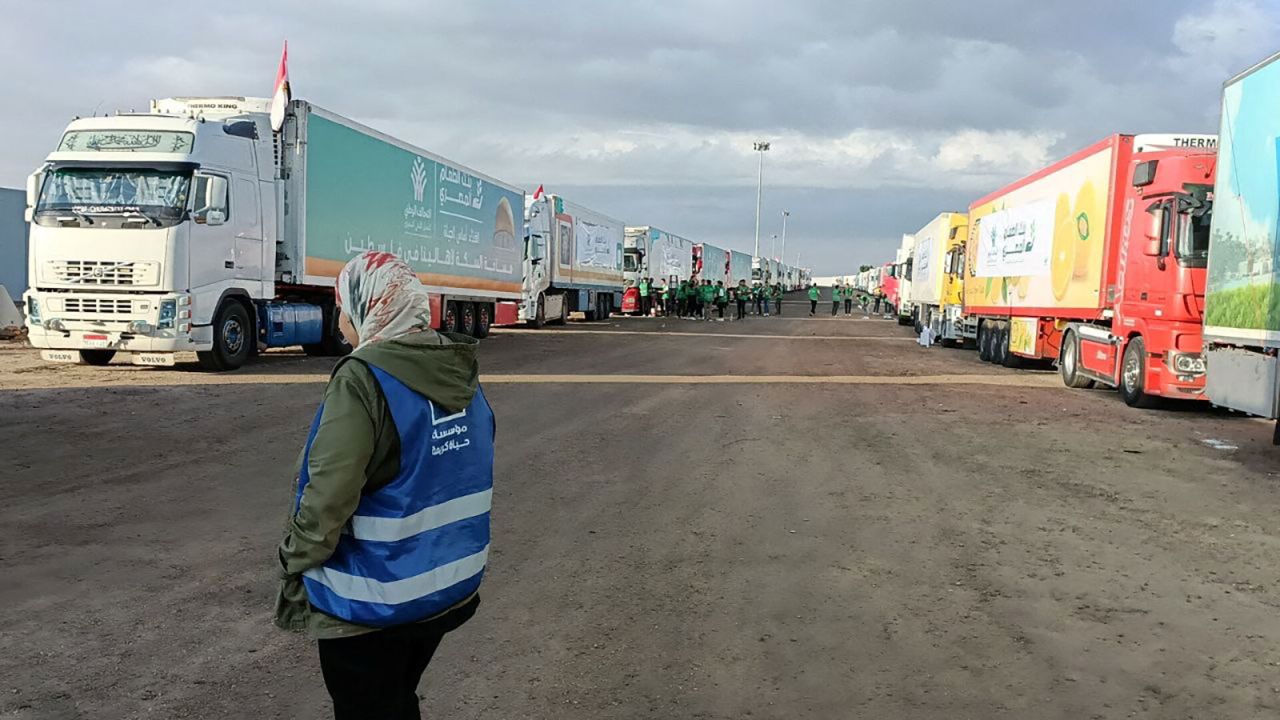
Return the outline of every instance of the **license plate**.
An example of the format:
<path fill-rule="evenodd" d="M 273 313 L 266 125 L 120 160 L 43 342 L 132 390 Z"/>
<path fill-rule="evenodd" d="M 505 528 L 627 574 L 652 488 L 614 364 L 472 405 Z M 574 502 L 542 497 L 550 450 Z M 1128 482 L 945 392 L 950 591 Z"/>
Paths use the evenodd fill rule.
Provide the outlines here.
<path fill-rule="evenodd" d="M 79 352 L 62 350 L 42 350 L 41 355 L 43 360 L 51 362 L 74 363 L 79 362 Z"/>
<path fill-rule="evenodd" d="M 171 353 L 134 353 L 131 358 L 131 362 L 136 365 L 157 366 L 169 367 L 175 365 L 175 356 Z"/>
<path fill-rule="evenodd" d="M 109 346 L 109 338 L 107 335 L 95 334 L 83 334 L 82 341 L 85 347 L 94 348 L 105 348 Z"/>

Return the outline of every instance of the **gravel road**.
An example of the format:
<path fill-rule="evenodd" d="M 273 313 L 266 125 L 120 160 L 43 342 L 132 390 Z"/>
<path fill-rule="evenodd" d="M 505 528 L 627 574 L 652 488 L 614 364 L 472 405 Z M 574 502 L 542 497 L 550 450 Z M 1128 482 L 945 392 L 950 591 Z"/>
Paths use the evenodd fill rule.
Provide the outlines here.
<path fill-rule="evenodd" d="M 631 320 L 499 333 L 482 346 L 482 368 L 499 424 L 493 555 L 477 619 L 447 639 L 423 683 L 425 716 L 457 718 L 1064 718 L 1259 718 L 1280 715 L 1280 471 L 1268 424 L 1195 407 L 1147 411 L 1127 409 L 1113 392 L 1066 390 L 1052 373 L 1008 370 L 980 363 L 971 351 L 919 348 L 905 329 L 883 320 L 783 317 L 727 323 Z M 276 583 L 273 555 L 288 504 L 292 464 L 332 362 L 275 352 L 236 374 L 208 375 L 184 368 L 46 366 L 29 350 L 11 344 L 0 353 L 0 718 L 317 718 L 329 712 L 313 645 L 270 625 Z"/>

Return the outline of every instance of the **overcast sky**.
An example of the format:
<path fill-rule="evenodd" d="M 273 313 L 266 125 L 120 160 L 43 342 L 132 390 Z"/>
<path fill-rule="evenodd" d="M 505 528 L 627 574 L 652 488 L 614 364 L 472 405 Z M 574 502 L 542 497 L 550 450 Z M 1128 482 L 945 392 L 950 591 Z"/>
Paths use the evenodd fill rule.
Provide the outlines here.
<path fill-rule="evenodd" d="M 145 107 L 149 98 L 176 95 L 269 95 L 282 40 L 288 38 L 294 95 L 531 190 L 539 184 L 633 225 L 651 224 L 699 241 L 750 251 L 753 243 L 757 159 L 752 140 L 773 142 L 765 161 L 761 242 L 766 254 L 788 208 L 787 258 L 827 275 L 890 258 L 901 234 L 1111 132 L 1216 132 L 1220 85 L 1228 76 L 1280 49 L 1280 0 L 1168 0 L 1164 2 L 973 0 L 958 3 L 848 0 L 621 2 L 590 0 L 473 2 L 411 0 L 167 3 L 126 11 L 113 2 L 7 1 L 0 31 L 0 94 L 7 102 L 0 153 L 0 185 L 21 187 L 73 116 Z"/>

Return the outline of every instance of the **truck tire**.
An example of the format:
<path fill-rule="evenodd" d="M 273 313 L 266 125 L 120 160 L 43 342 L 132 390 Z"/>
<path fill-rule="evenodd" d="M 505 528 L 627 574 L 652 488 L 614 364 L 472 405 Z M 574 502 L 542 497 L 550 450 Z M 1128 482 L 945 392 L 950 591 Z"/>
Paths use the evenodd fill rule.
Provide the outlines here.
<path fill-rule="evenodd" d="M 462 302 L 458 304 L 458 312 L 459 332 L 464 335 L 471 337 L 476 337 L 476 328 L 477 324 L 476 309 L 476 303 L 468 302 Z"/>
<path fill-rule="evenodd" d="M 568 307 L 567 296 L 563 295 L 558 296 L 561 298 L 560 313 L 557 323 L 562 326 L 567 325 L 569 320 L 569 311 Z"/>
<path fill-rule="evenodd" d="M 213 326 L 213 349 L 196 353 L 201 368 L 212 371 L 226 371 L 238 369 L 249 359 L 254 341 L 254 336 L 248 313 L 243 305 L 235 300 L 228 300 L 223 303 L 215 314 Z"/>
<path fill-rule="evenodd" d="M 1008 341 L 1007 330 L 1003 323 L 996 323 L 994 329 L 990 332 L 991 336 L 991 361 L 996 364 L 1003 365 L 1005 361 L 1005 356 L 1008 351 Z"/>
<path fill-rule="evenodd" d="M 115 355 L 117 351 L 113 350 L 90 349 L 79 351 L 79 355 L 82 361 L 86 364 L 94 366 L 104 366 L 108 365 Z"/>
<path fill-rule="evenodd" d="M 977 342 L 980 361 L 989 362 L 992 360 L 992 334 L 990 324 L 985 321 L 980 321 L 978 329 L 978 335 Z"/>
<path fill-rule="evenodd" d="M 494 306 L 490 303 L 476 303 L 476 329 L 475 338 L 482 339 L 489 337 L 494 311 Z"/>
<path fill-rule="evenodd" d="M 456 333 L 461 332 L 458 305 L 457 301 L 447 301 L 445 305 L 444 316 L 441 320 L 441 330 L 445 332 Z"/>
<path fill-rule="evenodd" d="M 1065 386 L 1070 388 L 1079 389 L 1089 388 L 1093 385 L 1093 381 L 1081 374 L 1079 363 L 1080 351 L 1077 333 L 1068 330 L 1064 335 L 1059 360 L 1059 371 Z"/>
<path fill-rule="evenodd" d="M 1145 392 L 1146 353 L 1144 340 L 1140 336 L 1131 339 L 1124 351 L 1120 376 L 1119 391 L 1126 404 L 1132 407 L 1143 409 L 1149 409 L 1157 407 L 1160 401 L 1159 397 L 1150 395 Z"/>
<path fill-rule="evenodd" d="M 339 322 L 340 312 L 334 303 L 325 303 L 322 307 L 324 325 L 321 343 L 303 345 L 304 352 L 309 356 L 322 357 L 341 357 L 350 353 L 353 349 L 343 336 L 339 328 Z"/>
<path fill-rule="evenodd" d="M 527 321 L 527 325 L 534 329 L 541 329 L 546 323 L 546 294 L 540 293 L 538 297 L 538 307 L 533 318 Z"/>

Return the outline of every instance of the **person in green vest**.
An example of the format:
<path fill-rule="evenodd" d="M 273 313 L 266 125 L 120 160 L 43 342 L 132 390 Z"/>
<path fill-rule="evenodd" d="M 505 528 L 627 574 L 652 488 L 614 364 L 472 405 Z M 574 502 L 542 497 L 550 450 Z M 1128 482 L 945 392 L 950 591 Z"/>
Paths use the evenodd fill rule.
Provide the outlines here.
<path fill-rule="evenodd" d="M 848 316 L 852 315 L 852 310 L 854 295 L 854 288 L 847 284 L 844 289 L 844 307 L 845 315 Z"/>
<path fill-rule="evenodd" d="M 669 287 L 664 280 L 659 288 L 660 309 L 661 315 L 665 316 L 670 314 L 672 297 Z"/>
<path fill-rule="evenodd" d="M 728 291 L 724 284 L 723 280 L 717 280 L 715 287 L 716 294 L 715 301 L 719 320 L 722 321 L 725 319 L 725 310 L 728 304 Z"/>
<path fill-rule="evenodd" d="M 676 291 L 677 309 L 677 316 L 681 318 L 686 317 L 689 305 L 689 284 L 687 280 L 682 280 L 679 285 Z"/>
<path fill-rule="evenodd" d="M 842 288 L 838 285 L 833 285 L 831 289 L 832 310 L 831 315 L 836 317 L 840 305 L 843 294 Z"/>
<path fill-rule="evenodd" d="M 737 307 L 737 311 L 736 320 L 745 320 L 747 304 L 750 298 L 750 289 L 747 285 L 745 279 L 739 281 L 738 285 L 734 289 L 734 296 Z"/>
<path fill-rule="evenodd" d="M 702 314 L 702 319 L 708 321 L 712 320 L 712 312 L 716 299 L 716 289 L 709 279 L 703 280 L 702 284 L 699 288 L 699 297 Z"/>
<path fill-rule="evenodd" d="M 776 315 L 781 316 L 783 296 L 783 289 L 781 284 L 774 284 L 772 295 L 773 296 Z"/>
<path fill-rule="evenodd" d="M 816 284 L 811 284 L 808 291 L 808 296 L 811 303 L 810 317 L 815 316 L 816 312 L 817 304 L 820 298 L 820 292 Z"/>
<path fill-rule="evenodd" d="M 651 285 L 651 278 L 643 277 L 639 280 L 638 287 L 641 315 L 646 317 L 650 315 L 652 310 Z"/>

